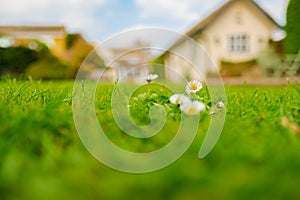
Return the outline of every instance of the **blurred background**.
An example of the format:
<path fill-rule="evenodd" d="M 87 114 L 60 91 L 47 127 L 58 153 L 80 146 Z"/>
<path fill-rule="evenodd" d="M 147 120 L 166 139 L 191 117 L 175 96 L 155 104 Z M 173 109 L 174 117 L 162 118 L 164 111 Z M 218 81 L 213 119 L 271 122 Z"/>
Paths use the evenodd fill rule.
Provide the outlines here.
<path fill-rule="evenodd" d="M 1 0 L 0 7 L 0 74 L 4 75 L 30 77 L 36 79 L 73 79 L 83 61 L 95 46 L 108 40 L 117 34 L 138 28 L 159 27 L 184 33 L 199 42 L 205 48 L 224 78 L 254 79 L 268 77 L 294 77 L 299 75 L 299 60 L 297 56 L 299 48 L 297 23 L 299 2 L 295 0 L 280 0 L 276 1 L 266 0 L 247 1 L 225 0 L 214 0 L 209 2 L 202 0 L 167 0 L 163 1 L 155 0 L 127 0 L 123 1 L 113 0 L 67 0 L 63 1 L 55 0 Z M 167 35 L 163 36 L 154 36 L 145 31 L 140 34 L 127 34 L 127 38 L 113 42 L 94 51 L 89 64 L 84 69 L 94 77 L 106 70 L 103 80 L 114 81 L 124 72 L 133 66 L 153 62 L 174 66 L 182 64 L 160 56 L 165 52 L 150 56 L 151 52 L 141 53 L 135 53 L 119 60 L 110 66 L 106 66 L 112 58 L 133 48 L 164 43 L 167 49 L 179 39 Z M 203 72 L 206 78 L 214 77 L 215 72 L 208 69 Z M 224 24 L 220 26 L 220 15 L 228 15 Z M 206 29 L 207 26 L 213 27 L 218 25 L 219 29 L 216 35 L 216 30 Z M 234 6 L 231 2 L 239 2 L 246 5 Z M 230 19 L 229 14 L 233 16 L 236 22 Z M 187 77 L 191 76 L 192 72 L 183 75 Z M 234 22 L 241 25 L 232 27 Z M 295 6 L 289 6 L 289 11 L 287 11 L 289 3 Z M 159 74 L 163 77 L 169 75 Z M 219 52 L 223 48 L 223 53 Z"/>
<path fill-rule="evenodd" d="M 154 1 L 144 0 L 128 0 L 124 1 L 92 0 L 85 1 L 81 0 L 54 1 L 46 0 L 41 1 L 29 0 L 2 0 L 0 8 L 0 48 L 1 53 L 0 62 L 0 71 L 1 75 L 23 76 L 38 79 L 73 79 L 82 63 L 87 56 L 98 44 L 102 44 L 117 34 L 138 28 L 159 27 L 184 33 L 201 44 L 218 68 L 217 72 L 209 68 L 201 71 L 206 79 L 213 78 L 215 74 L 220 72 L 224 78 L 250 79 L 249 83 L 253 79 L 268 77 L 294 77 L 299 75 L 299 60 L 297 55 L 299 48 L 297 24 L 297 11 L 299 4 L 295 1 L 281 0 L 274 2 L 269 0 L 245 1 L 235 1 L 214 0 L 209 2 L 192 0 L 179 1 L 179 0 Z M 142 52 L 129 54 L 107 66 L 113 58 L 131 49 L 135 48 L 164 43 L 166 49 L 172 50 L 172 46 L 178 39 L 167 34 L 155 36 L 146 30 L 137 34 L 128 34 L 123 38 L 97 48 L 89 58 L 91 62 L 84 68 L 91 77 L 96 77 L 104 71 L 103 80 L 113 82 L 125 71 L 139 65 L 153 62 L 178 68 L 184 64 L 171 59 L 167 59 L 164 52 L 149 56 L 152 52 Z M 136 72 L 134 76 L 152 72 L 150 68 L 148 72 Z M 162 78 L 170 75 L 157 71 Z M 185 72 L 184 76 L 190 77 L 194 72 Z M 289 7 L 289 11 L 287 12 L 289 3 L 295 5 Z M 209 66 L 204 61 L 200 65 Z M 198 59 L 202 59 L 201 55 L 197 55 Z M 242 5 L 237 5 L 232 2 L 237 2 Z M 185 53 L 189 50 L 182 48 Z M 221 18 L 227 19 L 220 22 Z"/>
<path fill-rule="evenodd" d="M 286 82 L 287 78 L 299 80 L 300 68 L 300 25 L 300 0 L 105 0 L 0 0 L 0 191 L 0 199 L 196 199 L 299 199 L 300 157 L 300 87 Z M 191 65 L 166 51 L 130 51 L 144 46 L 164 46 L 168 50 L 178 52 L 201 66 L 204 81 L 213 81 L 220 72 L 226 84 L 242 84 L 242 87 L 226 86 L 228 102 L 224 101 L 227 111 L 226 123 L 219 142 L 209 156 L 199 160 L 197 156 L 210 120 L 210 114 L 201 115 L 199 132 L 193 144 L 183 156 L 167 168 L 151 173 L 134 175 L 115 171 L 98 162 L 85 148 L 77 134 L 73 119 L 72 100 L 77 96 L 72 93 L 73 81 L 81 65 L 89 78 L 96 79 L 104 72 L 102 81 L 114 82 L 123 74 L 128 73 L 128 82 L 151 72 L 175 82 L 177 77 L 163 69 L 154 72 L 151 63 L 170 67 L 187 79 L 196 78 Z M 99 84 L 95 107 L 101 126 L 111 140 L 122 147 L 139 151 L 153 149 L 162 144 L 166 144 L 169 140 L 139 141 L 124 136 L 113 120 L 110 99 L 114 84 Z M 185 34 L 206 48 L 199 51 L 193 44 L 172 32 L 148 28 L 155 27 L 177 31 Z M 167 138 L 173 136 L 177 121 L 171 116 L 171 121 L 165 132 Z M 200 96 L 210 101 L 209 91 L 203 89 Z M 251 84 L 285 85 L 283 87 L 249 86 Z M 174 84 L 180 90 L 184 91 L 185 84 Z M 114 57 L 127 53 L 113 62 Z M 137 109 L 137 116 L 141 119 L 141 111 Z M 81 88 L 84 93 L 85 85 L 84 80 Z M 212 70 L 212 65 L 217 66 L 217 71 Z M 47 81 L 22 81 L 30 79 Z M 168 101 L 169 95 L 164 95 L 164 100 Z"/>

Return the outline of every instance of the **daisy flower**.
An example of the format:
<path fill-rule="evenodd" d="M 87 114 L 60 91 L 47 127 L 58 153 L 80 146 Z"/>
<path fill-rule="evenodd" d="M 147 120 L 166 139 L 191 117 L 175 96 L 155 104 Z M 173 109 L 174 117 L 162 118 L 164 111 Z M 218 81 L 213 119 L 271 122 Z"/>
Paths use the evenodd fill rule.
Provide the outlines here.
<path fill-rule="evenodd" d="M 146 81 L 150 84 L 152 80 L 156 79 L 157 77 L 158 79 L 158 75 L 156 74 L 150 74 L 146 76 Z"/>
<path fill-rule="evenodd" d="M 214 106 L 213 105 L 210 112 L 208 113 L 211 115 L 217 114 L 217 112 L 218 112 L 224 108 L 225 106 L 225 104 L 221 101 L 217 102 Z"/>
<path fill-rule="evenodd" d="M 222 108 L 225 106 L 223 102 L 221 101 L 216 104 L 217 108 L 221 109 Z"/>
<path fill-rule="evenodd" d="M 183 94 L 176 94 L 172 95 L 169 99 L 169 100 L 172 104 L 179 105 L 187 103 L 191 101 L 189 98 L 190 97 L 188 97 Z"/>
<path fill-rule="evenodd" d="M 180 107 L 181 111 L 182 111 L 187 114 L 190 115 L 195 115 L 199 113 L 201 111 L 205 110 L 205 104 L 202 103 L 197 101 L 190 101 L 190 102 L 182 104 Z"/>
<path fill-rule="evenodd" d="M 197 92 L 202 88 L 202 84 L 198 81 L 196 80 L 195 80 L 188 82 L 188 83 L 186 87 L 186 91 L 189 95 L 191 93 L 195 93 Z"/>

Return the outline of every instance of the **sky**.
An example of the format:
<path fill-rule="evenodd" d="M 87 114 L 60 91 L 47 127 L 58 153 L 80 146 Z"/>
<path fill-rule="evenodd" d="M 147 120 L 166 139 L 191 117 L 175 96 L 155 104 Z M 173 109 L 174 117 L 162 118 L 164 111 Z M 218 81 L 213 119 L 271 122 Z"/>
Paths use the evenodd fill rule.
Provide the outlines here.
<path fill-rule="evenodd" d="M 0 0 L 0 25 L 65 25 L 68 32 L 80 32 L 87 40 L 95 42 L 100 42 L 105 40 L 110 37 L 123 31 L 144 27 L 158 27 L 171 29 L 176 31 L 185 32 L 190 27 L 198 22 L 219 6 L 223 4 L 227 0 L 133 0 Z M 254 0 L 264 9 L 281 25 L 285 25 L 285 14 L 288 0 Z"/>

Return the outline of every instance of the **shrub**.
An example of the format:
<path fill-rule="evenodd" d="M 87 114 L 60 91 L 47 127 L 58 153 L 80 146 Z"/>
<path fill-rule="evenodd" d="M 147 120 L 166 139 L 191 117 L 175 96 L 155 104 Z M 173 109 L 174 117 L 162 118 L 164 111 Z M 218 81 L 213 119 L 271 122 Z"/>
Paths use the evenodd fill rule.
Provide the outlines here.
<path fill-rule="evenodd" d="M 23 73 L 28 65 L 33 62 L 37 60 L 38 60 L 39 56 L 38 52 L 29 48 L 21 46 L 16 47 L 0 48 L 0 73 L 1 75 L 11 73 Z"/>
<path fill-rule="evenodd" d="M 286 53 L 291 54 L 297 54 L 300 49 L 300 37 L 299 39 L 300 33 L 299 19 L 300 17 L 300 0 L 290 0 L 287 10 L 287 17 L 286 15 L 287 23 L 285 29 L 287 33 L 287 36 L 285 40 L 284 41 L 284 48 Z"/>
<path fill-rule="evenodd" d="M 267 49 L 262 51 L 261 51 L 258 56 L 257 61 L 258 65 L 264 70 L 266 76 L 281 76 L 282 73 L 280 71 L 282 70 L 283 64 L 282 59 L 277 55 L 273 49 Z"/>
<path fill-rule="evenodd" d="M 25 75 L 30 76 L 34 79 L 41 79 L 45 80 L 54 79 L 65 79 L 68 73 L 68 66 L 56 57 L 52 56 L 53 55 L 48 55 L 29 65 L 25 72 Z"/>
<path fill-rule="evenodd" d="M 259 55 L 257 61 L 261 68 L 262 67 L 264 71 L 266 76 L 283 77 L 287 76 L 291 77 L 299 75 L 300 71 L 300 66 L 299 62 L 300 58 L 300 54 L 296 55 L 297 54 L 288 54 L 283 58 L 277 54 L 275 52 L 273 49 L 269 49 L 262 51 Z"/>

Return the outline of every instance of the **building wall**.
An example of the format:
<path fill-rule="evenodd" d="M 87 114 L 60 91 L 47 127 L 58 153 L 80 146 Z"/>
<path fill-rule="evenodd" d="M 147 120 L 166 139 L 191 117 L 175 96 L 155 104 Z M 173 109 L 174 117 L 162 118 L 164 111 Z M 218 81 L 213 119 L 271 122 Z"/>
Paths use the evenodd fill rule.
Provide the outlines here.
<path fill-rule="evenodd" d="M 66 50 L 66 35 L 65 28 L 61 26 L 50 27 L 44 26 L 0 26 L 0 36 L 3 38 L 7 38 L 5 39 L 10 40 L 9 45 L 17 46 L 21 45 L 24 46 L 28 46 L 31 41 L 34 40 L 38 40 L 46 44 L 52 53 L 56 56 L 60 58 L 62 58 Z"/>
<path fill-rule="evenodd" d="M 65 37 L 63 38 L 54 38 L 54 45 L 49 47 L 51 48 L 50 49 L 53 54 L 58 57 L 61 58 L 63 57 L 66 51 L 66 39 Z"/>
<path fill-rule="evenodd" d="M 167 80 L 170 80 L 176 82 L 186 81 L 193 80 L 205 81 L 207 72 L 210 71 L 217 70 L 214 65 L 210 60 L 208 55 L 205 49 L 199 44 L 195 40 L 187 38 L 184 42 L 181 43 L 177 46 L 171 49 L 170 53 L 167 53 L 165 61 L 166 71 L 166 76 Z"/>
<path fill-rule="evenodd" d="M 66 41 L 65 37 L 47 37 L 46 41 L 43 37 L 36 37 L 34 38 L 17 38 L 13 39 L 13 45 L 20 46 L 18 45 L 24 46 L 28 46 L 28 45 L 31 40 L 38 40 L 46 44 L 53 55 L 58 56 L 56 57 L 62 58 L 64 55 L 66 51 Z"/>
<path fill-rule="evenodd" d="M 142 77 L 143 82 L 144 81 L 143 77 L 150 73 L 155 73 L 149 69 L 151 68 L 145 66 L 149 66 L 149 64 L 154 58 L 149 49 L 137 45 L 135 47 L 129 48 L 118 48 L 104 49 L 98 48 L 98 52 L 104 55 L 105 64 L 108 66 L 113 68 L 118 71 L 118 77 L 123 81 L 134 82 L 139 82 Z M 107 51 L 104 54 L 103 51 Z"/>

